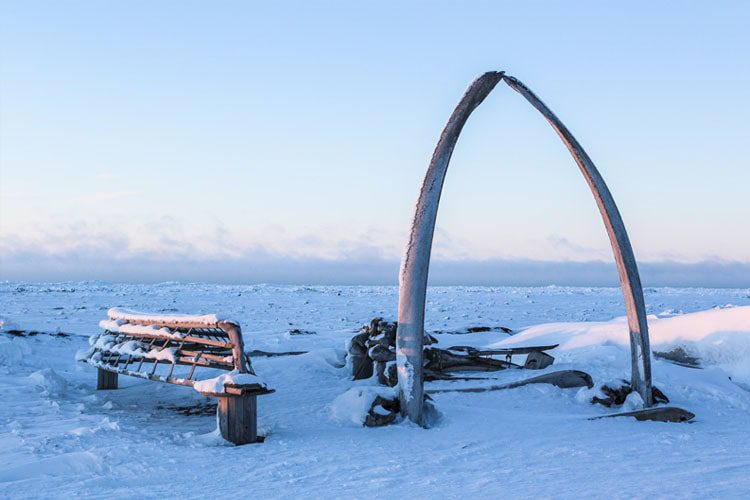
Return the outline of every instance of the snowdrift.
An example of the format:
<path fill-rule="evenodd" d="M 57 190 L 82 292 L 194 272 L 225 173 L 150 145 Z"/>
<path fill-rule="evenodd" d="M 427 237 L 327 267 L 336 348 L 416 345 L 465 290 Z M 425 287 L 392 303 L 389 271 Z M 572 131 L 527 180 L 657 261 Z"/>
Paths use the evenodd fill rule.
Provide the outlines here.
<path fill-rule="evenodd" d="M 680 347 L 689 355 L 698 359 L 702 367 L 717 366 L 724 370 L 737 383 L 750 385 L 750 306 L 736 307 L 730 306 L 670 317 L 648 316 L 649 330 L 652 351 L 671 351 Z M 529 328 L 514 336 L 490 345 L 497 348 L 530 345 L 560 344 L 551 354 L 558 356 L 562 354 L 564 359 L 584 361 L 588 356 L 581 351 L 589 351 L 596 346 L 619 346 L 629 350 L 629 334 L 626 318 L 622 317 L 606 322 L 572 322 L 543 324 Z"/>

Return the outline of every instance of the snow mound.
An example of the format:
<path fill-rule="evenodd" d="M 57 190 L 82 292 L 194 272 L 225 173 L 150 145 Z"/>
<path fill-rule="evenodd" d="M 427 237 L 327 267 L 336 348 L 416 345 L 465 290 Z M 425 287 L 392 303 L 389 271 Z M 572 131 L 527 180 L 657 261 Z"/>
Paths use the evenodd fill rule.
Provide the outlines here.
<path fill-rule="evenodd" d="M 378 395 L 387 399 L 396 397 L 396 392 L 394 388 L 379 386 L 365 386 L 353 388 L 337 397 L 332 403 L 330 407 L 331 416 L 334 421 L 341 423 L 352 423 L 358 426 L 364 425 L 365 420 L 373 403 Z"/>
<path fill-rule="evenodd" d="M 680 347 L 690 355 L 699 359 L 703 366 L 714 365 L 720 367 L 737 382 L 750 385 L 750 306 L 720 308 L 664 318 L 648 316 L 650 344 L 653 351 L 667 351 Z M 629 346 L 629 332 L 626 318 L 619 318 L 606 322 L 586 322 L 552 323 L 532 327 L 489 347 L 496 348 L 559 344 L 554 352 L 569 351 L 590 352 L 593 347 Z M 575 360 L 577 353 L 571 352 L 568 359 Z"/>
<path fill-rule="evenodd" d="M 50 395 L 59 396 L 63 395 L 67 392 L 68 386 L 68 381 L 58 374 L 51 368 L 47 368 L 35 372 L 28 376 L 28 379 L 30 383 Z"/>
<path fill-rule="evenodd" d="M 31 348 L 27 345 L 19 343 L 3 336 L 4 337 L 0 337 L 0 366 L 9 366 L 23 364 L 26 359 L 31 353 Z"/>
<path fill-rule="evenodd" d="M 85 474 L 100 473 L 103 469 L 104 459 L 91 452 L 83 451 L 66 453 L 48 458 L 35 460 L 24 464 L 11 466 L 0 472 L 0 482 L 9 482 L 37 478 L 45 478 L 51 476 L 78 476 Z"/>
<path fill-rule="evenodd" d="M 0 332 L 7 332 L 17 330 L 21 330 L 18 324 L 4 317 L 0 317 Z"/>
<path fill-rule="evenodd" d="M 299 355 L 289 359 L 293 366 L 289 367 L 295 371 L 306 372 L 311 376 L 317 373 L 336 374 L 346 366 L 346 351 L 333 348 L 323 348 L 312 350 L 304 354 Z"/>

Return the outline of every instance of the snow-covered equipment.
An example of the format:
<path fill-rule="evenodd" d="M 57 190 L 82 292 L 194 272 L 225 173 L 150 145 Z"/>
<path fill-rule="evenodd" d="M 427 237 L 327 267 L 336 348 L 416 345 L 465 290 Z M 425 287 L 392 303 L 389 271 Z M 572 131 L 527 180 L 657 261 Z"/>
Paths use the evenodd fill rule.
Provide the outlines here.
<path fill-rule="evenodd" d="M 435 347 L 425 347 L 423 355 L 423 375 L 425 381 L 452 379 L 451 372 L 492 372 L 512 368 L 519 368 L 539 370 L 546 368 L 554 362 L 554 357 L 544 352 L 556 348 L 556 345 L 518 347 L 498 349 L 481 349 L 471 346 L 454 346 L 443 349 Z M 393 387 L 397 384 L 396 359 L 396 339 L 397 323 L 385 321 L 381 318 L 375 318 L 365 326 L 349 341 L 347 351 L 353 380 L 369 379 L 375 372 L 379 384 Z M 430 346 L 440 342 L 431 335 L 425 335 L 423 345 Z M 523 365 L 512 363 L 513 355 L 527 355 Z M 499 355 L 504 356 L 504 360 L 492 358 Z"/>
<path fill-rule="evenodd" d="M 203 395 L 218 398 L 218 423 L 221 434 L 226 440 L 236 444 L 257 442 L 257 396 L 273 392 L 254 371 L 249 356 L 245 353 L 240 325 L 236 321 L 218 319 L 215 315 L 163 315 L 143 313 L 112 307 L 108 312 L 108 319 L 99 322 L 103 332 L 90 338 L 90 349 L 78 359 L 98 368 L 97 390 L 117 389 L 119 374 L 192 387 Z"/>
<path fill-rule="evenodd" d="M 651 359 L 645 304 L 635 257 L 621 216 L 613 198 L 601 175 L 588 155 L 566 127 L 544 103 L 519 80 L 502 72 L 490 71 L 478 77 L 470 86 L 453 112 L 440 137 L 432 157 L 422 185 L 412 221 L 409 239 L 401 262 L 396 359 L 401 413 L 421 425 L 424 401 L 423 346 L 426 290 L 433 237 L 440 198 L 449 163 L 459 136 L 470 115 L 485 99 L 501 80 L 519 93 L 544 116 L 569 150 L 591 190 L 602 217 L 613 251 L 626 307 L 630 336 L 631 358 L 631 384 L 641 396 L 646 408 L 653 404 L 652 394 Z"/>

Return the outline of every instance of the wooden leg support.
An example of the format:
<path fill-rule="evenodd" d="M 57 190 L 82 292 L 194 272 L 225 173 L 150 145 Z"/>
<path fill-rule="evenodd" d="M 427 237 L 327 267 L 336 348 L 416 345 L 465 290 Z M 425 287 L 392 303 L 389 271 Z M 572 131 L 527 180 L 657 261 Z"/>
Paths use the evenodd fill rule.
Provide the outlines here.
<path fill-rule="evenodd" d="M 116 373 L 100 369 L 98 369 L 97 384 L 97 390 L 110 390 L 118 388 L 118 374 Z"/>
<path fill-rule="evenodd" d="M 219 427 L 222 437 L 228 441 L 238 445 L 257 442 L 257 410 L 256 395 L 241 395 L 243 396 L 222 397 L 218 398 L 219 402 L 217 411 Z"/>

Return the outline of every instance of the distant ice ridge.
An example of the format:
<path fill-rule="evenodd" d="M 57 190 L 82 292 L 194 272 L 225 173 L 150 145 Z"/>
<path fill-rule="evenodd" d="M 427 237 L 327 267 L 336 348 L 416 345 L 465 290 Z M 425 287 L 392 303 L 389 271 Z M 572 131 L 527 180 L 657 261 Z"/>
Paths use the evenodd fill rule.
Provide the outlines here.
<path fill-rule="evenodd" d="M 162 315 L 158 314 L 146 313 L 118 307 L 113 307 L 108 310 L 108 317 L 112 320 L 121 320 L 129 322 L 138 321 L 158 322 L 169 323 L 191 323 L 207 325 L 213 325 L 219 322 L 215 314 L 199 315 L 175 314 Z"/>

